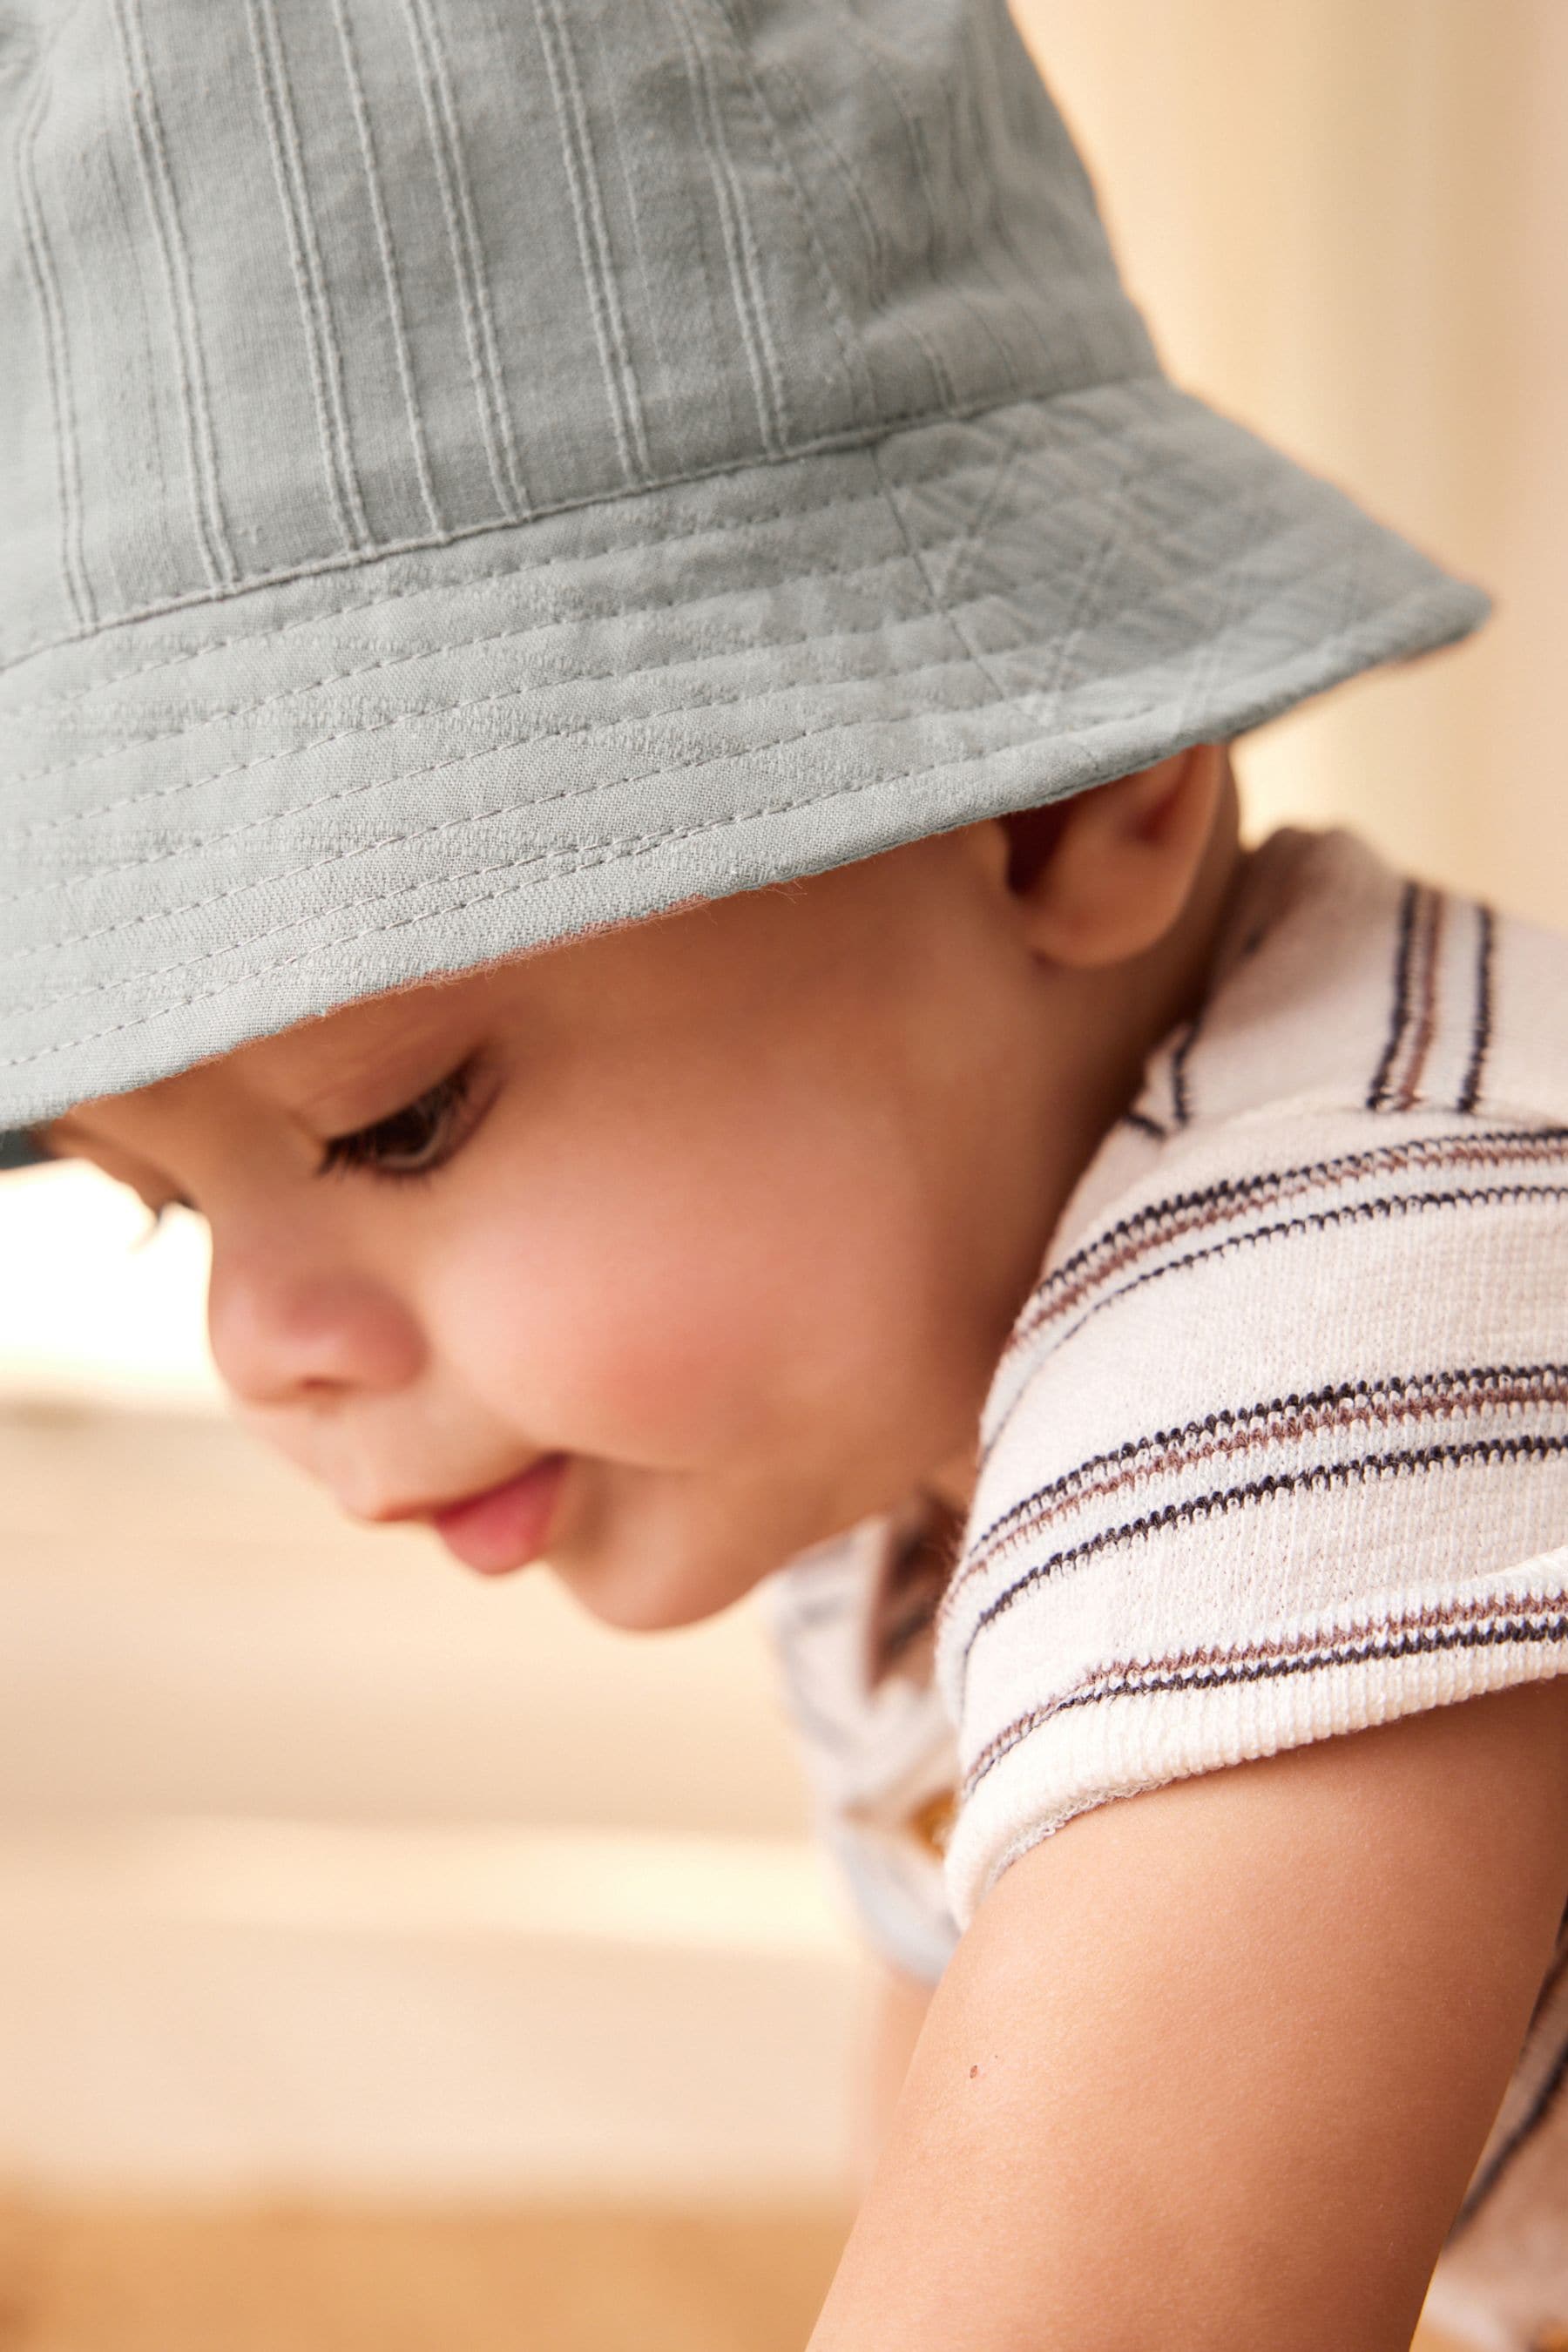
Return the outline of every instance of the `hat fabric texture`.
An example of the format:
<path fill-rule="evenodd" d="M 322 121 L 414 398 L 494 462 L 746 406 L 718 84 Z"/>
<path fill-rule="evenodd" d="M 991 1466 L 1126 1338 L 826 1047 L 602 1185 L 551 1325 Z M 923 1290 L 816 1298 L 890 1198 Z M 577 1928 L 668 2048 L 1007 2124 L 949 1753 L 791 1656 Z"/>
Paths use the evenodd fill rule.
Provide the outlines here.
<path fill-rule="evenodd" d="M 0 399 L 0 1129 L 149 1082 L 369 993 L 822 869 L 1091 786 L 1198 740 L 1230 738 L 1355 672 L 1464 635 L 1488 604 L 1325 483 L 1171 383 L 1117 275 L 1085 172 L 1000 0 L 12 0 L 0 37 L 0 121 L 14 201 L 0 227 L 7 356 Z"/>

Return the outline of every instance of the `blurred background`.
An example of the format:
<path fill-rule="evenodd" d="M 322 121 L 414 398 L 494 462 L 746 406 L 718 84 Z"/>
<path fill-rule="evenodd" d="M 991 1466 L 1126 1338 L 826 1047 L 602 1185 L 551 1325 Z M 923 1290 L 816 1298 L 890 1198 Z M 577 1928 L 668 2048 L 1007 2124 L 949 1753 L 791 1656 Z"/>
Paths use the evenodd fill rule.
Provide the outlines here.
<path fill-rule="evenodd" d="M 846 2224 L 855 2066 L 868 1986 L 836 1891 L 817 1858 L 755 1608 L 673 1636 L 622 1637 L 588 1623 L 542 1575 L 482 1587 L 413 1531 L 355 1532 L 225 1423 L 201 1338 L 202 1228 L 177 1212 L 148 1244 L 140 1205 L 85 1168 L 58 1168 L 0 1181 L 0 2345 L 56 2352 L 310 2352 L 538 2344 L 557 2352 L 768 2352 L 803 2345 Z M 1406 866 L 1542 919 L 1568 925 L 1568 820 L 1554 706 L 1568 518 L 1568 308 L 1560 297 L 1568 218 L 1568 9 L 1541 0 L 1022 0 L 1019 16 L 1088 153 L 1125 268 L 1175 376 L 1317 467 L 1497 597 L 1496 618 L 1470 646 L 1346 688 L 1243 747 L 1249 827 L 1348 821 Z"/>
<path fill-rule="evenodd" d="M 1087 153 L 1122 268 L 1174 377 L 1342 485 L 1375 513 L 1494 594 L 1494 617 L 1471 642 L 1397 671 L 1376 672 L 1247 740 L 1241 762 L 1255 832 L 1280 822 L 1350 823 L 1409 868 L 1547 922 L 1568 922 L 1568 807 L 1555 692 L 1568 592 L 1568 438 L 1562 427 L 1568 372 L 1568 9 L 1551 0 L 1024 0 L 1015 10 Z"/>

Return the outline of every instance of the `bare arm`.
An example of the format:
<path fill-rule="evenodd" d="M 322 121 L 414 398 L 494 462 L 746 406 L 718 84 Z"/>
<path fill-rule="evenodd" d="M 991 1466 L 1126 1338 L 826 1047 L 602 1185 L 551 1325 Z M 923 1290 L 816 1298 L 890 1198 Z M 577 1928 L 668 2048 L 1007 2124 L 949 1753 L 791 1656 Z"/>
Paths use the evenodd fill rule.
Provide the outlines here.
<path fill-rule="evenodd" d="M 1405 2352 L 1438 2252 L 1506 2086 L 1568 1895 L 1568 1679 L 1493 1695 L 1101 1806 L 1033 1849 L 1005 1871 L 981 1907 L 932 2000 L 881 2158 L 811 2344 L 811 2352 L 1123 2351 L 1157 2335 L 1163 2352 L 1202 2352 L 1266 2340 L 1273 2352 Z"/>

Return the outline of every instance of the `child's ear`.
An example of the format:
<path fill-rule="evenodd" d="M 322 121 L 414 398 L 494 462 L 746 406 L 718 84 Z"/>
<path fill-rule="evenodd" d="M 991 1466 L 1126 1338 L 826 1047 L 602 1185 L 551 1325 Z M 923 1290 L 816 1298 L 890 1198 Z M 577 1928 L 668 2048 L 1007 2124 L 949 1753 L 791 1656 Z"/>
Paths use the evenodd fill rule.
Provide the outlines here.
<path fill-rule="evenodd" d="M 1008 886 L 1016 898 L 1030 944 L 1044 959 L 1086 969 L 1120 962 L 1151 949 L 1176 921 L 1193 887 L 1216 818 L 1227 774 L 1226 746 L 1207 742 L 1176 753 L 1152 766 L 1046 807 L 1003 818 L 1010 842 Z"/>

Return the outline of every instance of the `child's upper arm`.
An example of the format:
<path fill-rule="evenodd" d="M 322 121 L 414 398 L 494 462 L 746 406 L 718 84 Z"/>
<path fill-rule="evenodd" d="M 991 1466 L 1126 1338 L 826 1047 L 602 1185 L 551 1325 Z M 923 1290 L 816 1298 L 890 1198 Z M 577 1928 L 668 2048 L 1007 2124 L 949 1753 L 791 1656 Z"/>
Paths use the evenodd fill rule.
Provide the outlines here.
<path fill-rule="evenodd" d="M 1568 1892 L 1568 1678 L 1492 1694 L 1130 1797 L 1084 1814 L 1005 1867 L 983 1901 L 933 2000 L 877 2172 L 819 2323 L 810 2352 L 1024 2352 L 1154 2345 L 1163 2352 L 1266 2341 L 1273 2352 L 1402 2352 L 1524 2035 Z"/>

